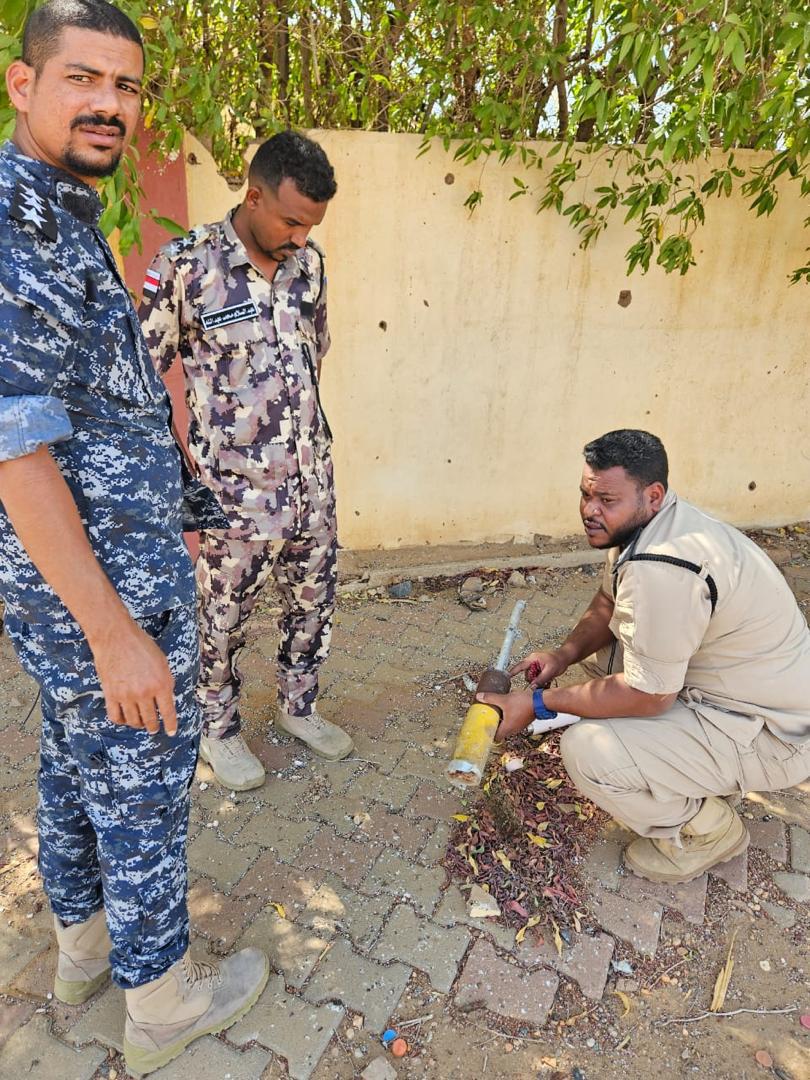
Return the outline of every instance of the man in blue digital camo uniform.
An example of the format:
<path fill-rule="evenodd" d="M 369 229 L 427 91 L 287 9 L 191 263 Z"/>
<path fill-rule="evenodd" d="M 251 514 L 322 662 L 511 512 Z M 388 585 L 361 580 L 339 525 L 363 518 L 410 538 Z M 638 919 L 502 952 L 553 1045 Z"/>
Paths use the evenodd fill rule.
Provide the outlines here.
<path fill-rule="evenodd" d="M 8 68 L 7 87 L 18 117 L 13 141 L 0 148 L 0 577 L 7 629 L 22 663 L 41 686 L 43 722 L 39 784 L 40 870 L 52 909 L 59 949 L 55 994 L 71 1005 L 86 1000 L 110 975 L 126 994 L 125 1055 L 130 1072 L 149 1072 L 177 1055 L 193 1038 L 228 1026 L 255 1002 L 267 979 L 267 962 L 260 950 L 246 949 L 216 967 L 190 961 L 185 848 L 189 801 L 201 722 L 194 695 L 198 657 L 192 566 L 181 540 L 181 474 L 165 393 L 154 371 L 123 281 L 97 224 L 101 207 L 91 183 L 115 170 L 138 119 L 144 54 L 137 29 L 121 12 L 100 0 L 50 0 L 28 19 L 21 58 Z"/>

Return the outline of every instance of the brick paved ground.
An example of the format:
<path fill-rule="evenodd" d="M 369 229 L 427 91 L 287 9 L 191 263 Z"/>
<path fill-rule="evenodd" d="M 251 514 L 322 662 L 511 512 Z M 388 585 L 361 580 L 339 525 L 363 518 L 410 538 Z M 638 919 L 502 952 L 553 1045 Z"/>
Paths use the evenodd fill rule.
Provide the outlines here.
<path fill-rule="evenodd" d="M 729 920 L 744 918 L 771 943 L 771 964 L 785 970 L 758 1002 L 808 1003 L 805 900 L 810 886 L 810 786 L 777 796 L 753 796 L 742 806 L 752 832 L 752 853 L 686 886 L 659 887 L 625 875 L 619 867 L 623 833 L 611 824 L 584 861 L 588 911 L 561 956 L 549 942 L 515 943 L 514 932 L 497 922 L 469 918 L 465 896 L 441 866 L 452 816 L 463 802 L 444 782 L 443 772 L 460 719 L 459 697 L 447 678 L 483 665 L 496 655 L 512 603 L 521 594 L 529 600 L 523 624 L 528 644 L 559 641 L 596 589 L 596 569 L 538 571 L 536 587 L 490 590 L 487 609 L 473 612 L 458 602 L 454 589 L 428 593 L 416 582 L 412 602 L 342 597 L 331 658 L 323 680 L 322 711 L 352 731 L 357 751 L 348 761 L 326 764 L 289 739 L 272 734 L 274 613 L 268 602 L 257 617 L 243 665 L 246 681 L 246 735 L 269 769 L 269 783 L 257 792 L 236 795 L 220 790 L 206 766 L 198 768 L 190 834 L 191 906 L 199 950 L 221 954 L 248 942 L 267 949 L 275 972 L 258 1006 L 223 1038 L 207 1038 L 156 1077 L 328 1079 L 359 1076 L 382 1052 L 378 1034 L 391 1024 L 413 1043 L 409 1057 L 372 1066 L 382 1076 L 550 1076 L 579 1062 L 588 1078 L 626 1075 L 629 1059 L 640 1077 L 688 1074 L 697 1059 L 691 1043 L 673 1050 L 664 1029 L 634 1044 L 615 992 L 638 996 L 636 1023 L 658 994 L 682 992 L 691 977 L 695 997 L 669 1004 L 674 1015 L 705 1004 L 706 978 L 723 958 Z M 0 1076 L 86 1079 L 121 1076 L 122 994 L 112 987 L 81 1008 L 62 1007 L 49 998 L 55 964 L 49 917 L 36 878 L 35 783 L 38 719 L 31 682 L 19 672 L 4 639 L 0 648 L 0 810 L 7 850 L 0 877 Z M 810 591 L 807 549 L 770 542 L 803 602 Z M 791 1063 L 793 1028 L 782 1044 L 784 1075 L 801 1075 Z"/>

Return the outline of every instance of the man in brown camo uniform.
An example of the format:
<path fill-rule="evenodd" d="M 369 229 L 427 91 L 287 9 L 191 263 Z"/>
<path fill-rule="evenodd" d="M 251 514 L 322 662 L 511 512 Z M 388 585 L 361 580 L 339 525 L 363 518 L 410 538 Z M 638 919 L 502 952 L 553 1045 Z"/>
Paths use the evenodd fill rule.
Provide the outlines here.
<path fill-rule="evenodd" d="M 329 650 L 336 581 L 336 527 L 330 431 L 318 398 L 320 363 L 329 346 L 323 254 L 307 234 L 322 221 L 336 187 L 333 170 L 320 146 L 298 133 L 287 130 L 261 144 L 251 164 L 245 200 L 220 223 L 203 226 L 162 248 L 147 271 L 140 313 L 144 334 L 157 369 L 164 375 L 180 352 L 190 413 L 189 450 L 204 482 L 217 493 L 232 528 L 201 533 L 197 565 L 202 657 L 198 692 L 206 717 L 200 752 L 222 784 L 234 790 L 252 789 L 264 783 L 265 771 L 240 734 L 238 655 L 245 643 L 244 627 L 264 584 L 273 576 L 282 599 L 278 661 L 279 708 L 275 725 L 333 761 L 352 752 L 351 738 L 317 712 L 318 671 Z"/>

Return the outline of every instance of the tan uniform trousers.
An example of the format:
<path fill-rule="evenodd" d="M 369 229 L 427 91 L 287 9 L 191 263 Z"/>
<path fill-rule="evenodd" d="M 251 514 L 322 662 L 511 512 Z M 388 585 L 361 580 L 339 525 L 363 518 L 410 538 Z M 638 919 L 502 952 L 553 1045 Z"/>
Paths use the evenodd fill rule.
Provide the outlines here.
<path fill-rule="evenodd" d="M 723 796 L 737 792 L 782 790 L 810 778 L 810 744 L 802 747 L 781 741 L 764 727 L 749 746 L 737 743 L 686 705 L 677 700 L 664 714 L 649 718 L 629 717 L 594 720 L 584 719 L 564 730 L 561 743 L 562 759 L 571 778 L 580 791 L 613 817 L 643 837 L 677 838 L 681 827 L 698 813 L 705 795 Z M 610 648 L 584 660 L 581 666 L 589 678 L 606 676 Z M 621 645 L 617 646 L 611 672 L 621 673 Z"/>

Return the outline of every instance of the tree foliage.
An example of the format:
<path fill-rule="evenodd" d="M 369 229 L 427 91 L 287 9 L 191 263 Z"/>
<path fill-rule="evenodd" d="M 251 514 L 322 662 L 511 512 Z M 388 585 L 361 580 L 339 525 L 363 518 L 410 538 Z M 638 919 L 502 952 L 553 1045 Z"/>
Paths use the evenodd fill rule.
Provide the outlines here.
<path fill-rule="evenodd" d="M 784 184 L 797 184 L 803 196 L 810 192 L 808 103 L 810 95 L 810 8 L 805 0 L 642 0 L 631 3 L 593 0 L 130 0 L 120 2 L 140 25 L 147 43 L 149 70 L 144 116 L 156 148 L 164 155 L 179 153 L 185 128 L 207 144 L 226 177 L 241 176 L 245 144 L 285 126 L 392 130 L 441 139 L 465 163 L 492 154 L 504 164 L 519 159 L 536 183 L 516 178 L 514 197 L 535 197 L 539 208 L 564 214 L 585 247 L 594 242 L 614 215 L 633 223 L 637 236 L 627 253 L 628 271 L 657 264 L 684 274 L 694 262 L 693 237 L 711 201 L 741 190 L 756 215 L 771 214 Z M 106 227 L 120 226 L 124 248 L 137 239 L 137 184 L 131 170 L 108 182 Z M 0 64 L 12 59 L 30 0 L 2 0 L 0 7 Z M 605 162 L 611 180 L 584 199 L 579 181 L 597 157 Z M 6 134 L 12 117 L 0 102 L 0 124 Z M 809 266 L 797 269 L 793 280 L 810 280 Z M 474 191 L 468 202 L 473 209 L 482 196 Z M 753 158 L 741 149 L 766 151 Z"/>

